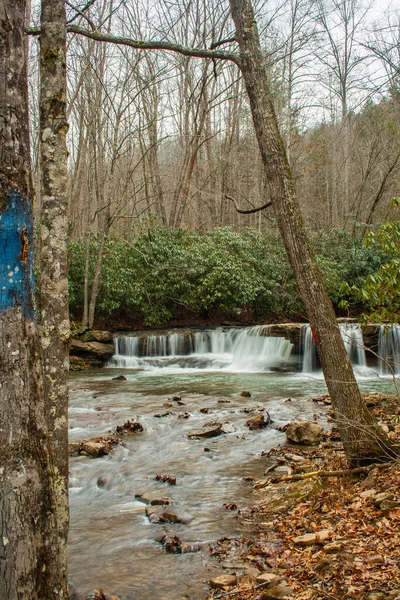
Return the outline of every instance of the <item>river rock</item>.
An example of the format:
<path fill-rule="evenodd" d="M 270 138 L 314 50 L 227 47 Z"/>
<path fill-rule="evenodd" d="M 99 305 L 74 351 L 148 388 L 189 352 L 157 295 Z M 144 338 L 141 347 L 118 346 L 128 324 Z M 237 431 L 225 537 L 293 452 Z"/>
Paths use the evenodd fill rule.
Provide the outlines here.
<path fill-rule="evenodd" d="M 113 381 L 127 381 L 127 378 L 123 375 L 118 375 L 120 376 L 113 377 L 112 380 Z"/>
<path fill-rule="evenodd" d="M 251 397 L 251 393 L 248 391 L 242 391 L 240 395 L 241 397 L 245 398 L 249 398 Z"/>
<path fill-rule="evenodd" d="M 323 428 L 320 424 L 310 421 L 297 421 L 289 424 L 286 429 L 285 433 L 288 440 L 303 445 L 317 445 L 321 440 L 323 432 Z"/>
<path fill-rule="evenodd" d="M 174 502 L 168 497 L 165 497 L 161 495 L 159 491 L 150 490 L 150 491 L 144 492 L 140 494 L 135 494 L 135 498 L 138 498 L 142 502 L 149 505 L 159 505 L 161 506 L 166 505 L 170 505 Z"/>
<path fill-rule="evenodd" d="M 237 579 L 236 575 L 221 575 L 210 580 L 210 587 L 216 589 L 223 589 L 226 587 L 232 587 L 236 585 L 237 583 Z"/>
<path fill-rule="evenodd" d="M 69 455 L 87 455 L 93 458 L 101 457 L 110 453 L 114 447 L 121 444 L 121 440 L 110 436 L 104 436 L 106 437 L 101 437 L 75 442 L 70 442 L 68 445 Z"/>
<path fill-rule="evenodd" d="M 176 477 L 170 476 L 172 475 L 162 474 L 157 474 L 155 478 L 157 481 L 161 481 L 165 483 L 169 483 L 171 485 L 175 486 L 176 484 Z"/>
<path fill-rule="evenodd" d="M 163 546 L 168 553 L 183 553 L 196 552 L 201 550 L 201 546 L 197 544 L 187 544 L 182 541 L 178 536 L 168 536 L 164 535 L 159 541 Z"/>
<path fill-rule="evenodd" d="M 268 425 L 268 420 L 266 420 L 263 414 L 261 414 L 253 417 L 246 421 L 245 425 L 251 430 L 258 430 L 264 428 Z"/>
<path fill-rule="evenodd" d="M 151 523 L 175 523 L 180 524 L 184 523 L 183 519 L 181 518 L 173 512 L 161 506 L 150 506 L 152 505 L 146 507 L 145 511 L 148 518 Z"/>
<path fill-rule="evenodd" d="M 131 434 L 144 431 L 144 429 L 141 423 L 128 420 L 127 422 L 120 426 L 117 426 L 116 431 L 116 433 L 123 435 L 124 434 Z"/>
<path fill-rule="evenodd" d="M 300 546 L 308 546 L 316 544 L 320 544 L 325 542 L 331 539 L 332 535 L 332 530 L 327 529 L 325 530 L 321 530 L 317 532 L 313 533 L 309 533 L 304 535 L 295 537 L 293 540 L 294 544 Z"/>
<path fill-rule="evenodd" d="M 216 424 L 215 426 L 194 431 L 187 433 L 187 437 L 191 438 L 210 438 L 219 436 L 223 434 L 224 432 L 222 428 L 222 424 Z"/>

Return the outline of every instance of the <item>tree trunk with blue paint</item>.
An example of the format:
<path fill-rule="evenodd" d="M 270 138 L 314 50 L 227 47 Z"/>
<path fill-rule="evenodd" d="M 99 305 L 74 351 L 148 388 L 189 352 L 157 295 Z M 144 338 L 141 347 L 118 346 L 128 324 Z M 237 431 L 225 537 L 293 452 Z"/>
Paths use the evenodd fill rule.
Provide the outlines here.
<path fill-rule="evenodd" d="M 41 351 L 34 307 L 32 186 L 29 143 L 28 102 L 25 23 L 26 0 L 0 0 L 0 278 L 0 540 L 0 598 L 6 600 L 26 598 L 33 600 L 47 600 L 64 597 L 59 574 L 52 571 L 58 547 L 56 524 L 57 502 L 55 491 L 57 479 L 52 459 L 45 417 Z"/>

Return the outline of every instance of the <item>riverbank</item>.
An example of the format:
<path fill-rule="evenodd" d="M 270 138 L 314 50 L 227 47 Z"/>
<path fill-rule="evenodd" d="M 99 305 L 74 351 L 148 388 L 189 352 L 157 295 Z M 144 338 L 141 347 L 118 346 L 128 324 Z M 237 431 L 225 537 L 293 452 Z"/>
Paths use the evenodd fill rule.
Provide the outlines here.
<path fill-rule="evenodd" d="M 223 574 L 232 576 L 217 583 L 206 599 L 233 598 L 240 600 L 270 600 L 289 597 L 294 600 L 331 600 L 340 598 L 374 600 L 400 599 L 400 462 L 370 468 L 360 473 L 345 474 L 348 468 L 338 433 L 333 429 L 321 446 L 301 450 L 301 446 L 273 448 L 268 453 L 267 478 L 254 484 L 255 488 L 264 490 L 262 500 L 238 516 L 251 529 L 257 526 L 257 534 L 238 543 L 234 540 L 221 540 L 211 550 L 223 566 L 231 562 L 243 562 L 248 566 L 246 574 L 237 578 L 235 569 L 224 568 Z M 369 406 L 392 439 L 400 442 L 400 408 L 399 397 L 373 394 L 366 397 Z M 314 399 L 315 405 L 329 403 L 329 396 Z M 283 478 L 278 476 L 277 469 L 286 474 Z M 311 477 L 306 474 L 320 472 Z"/>

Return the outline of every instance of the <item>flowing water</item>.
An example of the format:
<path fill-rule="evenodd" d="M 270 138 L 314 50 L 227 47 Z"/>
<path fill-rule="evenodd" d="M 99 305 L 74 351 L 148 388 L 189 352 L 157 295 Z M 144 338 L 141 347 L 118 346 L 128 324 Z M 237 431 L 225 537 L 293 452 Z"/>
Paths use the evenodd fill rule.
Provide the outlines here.
<path fill-rule="evenodd" d="M 223 503 L 236 502 L 240 508 L 256 502 L 260 497 L 243 477 L 261 478 L 266 467 L 261 452 L 286 441 L 285 436 L 273 428 L 298 418 L 314 418 L 316 407 L 308 398 L 326 392 L 321 374 L 279 373 L 270 370 L 277 364 L 299 365 L 298 356 L 291 357 L 292 345 L 282 338 L 271 338 L 261 328 L 191 332 L 183 336 L 178 331 L 162 336 L 148 336 L 145 342 L 129 335 L 116 341 L 117 353 L 110 368 L 71 375 L 70 440 L 79 440 L 107 434 L 129 419 L 143 423 L 144 432 L 124 437 L 125 445 L 106 457 L 93 460 L 83 456 L 71 459 L 70 502 L 71 508 L 70 557 L 70 579 L 79 591 L 87 591 L 100 586 L 124 600 L 178 600 L 182 598 L 201 599 L 209 589 L 206 580 L 221 572 L 221 567 L 207 553 L 207 544 L 224 536 L 239 536 L 248 534 L 234 511 L 223 509 Z M 161 496 L 169 496 L 174 502 L 172 509 L 186 524 L 151 524 L 145 514 L 145 505 L 134 496 L 149 490 L 159 490 Z M 184 542 L 204 546 L 200 552 L 175 555 L 167 554 L 158 540 L 165 534 L 179 536 Z M 214 439 L 189 439 L 186 434 L 214 421 L 223 423 L 227 433 Z M 245 421 L 266 409 L 274 421 L 273 426 L 259 431 L 251 431 L 245 427 Z M 369 391 L 394 391 L 390 379 L 363 380 L 362 387 Z M 156 474 L 168 474 L 177 477 L 177 486 L 171 486 L 155 481 Z M 171 399 L 172 407 L 162 407 L 172 396 L 180 396 L 184 406 Z M 111 379 L 123 372 L 126 382 Z M 251 391 L 251 399 L 240 395 L 243 390 Z M 201 413 L 200 408 L 210 408 L 208 414 Z M 325 424 L 323 413 L 319 418 Z"/>

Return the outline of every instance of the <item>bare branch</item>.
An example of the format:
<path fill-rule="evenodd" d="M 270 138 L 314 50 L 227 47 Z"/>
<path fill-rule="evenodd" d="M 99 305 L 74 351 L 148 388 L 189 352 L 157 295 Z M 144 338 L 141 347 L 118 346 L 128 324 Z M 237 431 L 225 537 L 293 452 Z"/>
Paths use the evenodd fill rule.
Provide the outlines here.
<path fill-rule="evenodd" d="M 72 23 L 74 20 L 80 16 L 86 20 L 92 29 L 93 31 L 97 28 L 96 27 L 93 22 L 85 13 L 86 10 L 92 5 L 93 5 L 96 0 L 92 0 L 90 1 L 81 9 L 75 6 L 67 0 L 65 0 L 65 3 L 72 9 L 76 11 L 76 13 L 67 23 L 67 25 Z"/>
<path fill-rule="evenodd" d="M 273 201 L 269 201 L 263 205 L 262 206 L 251 209 L 239 209 L 237 205 L 236 200 L 232 197 L 226 194 L 225 197 L 233 202 L 234 205 L 237 212 L 241 214 L 253 214 L 261 211 L 271 206 Z"/>
<path fill-rule="evenodd" d="M 227 43 L 231 43 L 236 42 L 236 37 L 232 37 L 227 39 L 226 39 L 215 42 L 210 45 L 210 49 L 214 49 L 222 45 Z"/>
<path fill-rule="evenodd" d="M 160 41 L 149 41 L 135 40 L 128 38 L 102 33 L 98 30 L 90 31 L 78 26 L 69 24 L 67 27 L 67 32 L 77 34 L 99 42 L 105 42 L 129 47 L 140 50 L 163 50 L 177 53 L 188 57 L 218 59 L 231 61 L 240 66 L 240 59 L 238 54 L 206 49 L 191 48 L 170 42 Z M 33 28 L 27 28 L 26 31 L 29 35 L 36 36 L 40 35 L 40 26 Z"/>

